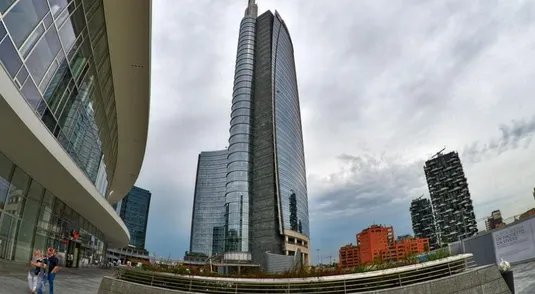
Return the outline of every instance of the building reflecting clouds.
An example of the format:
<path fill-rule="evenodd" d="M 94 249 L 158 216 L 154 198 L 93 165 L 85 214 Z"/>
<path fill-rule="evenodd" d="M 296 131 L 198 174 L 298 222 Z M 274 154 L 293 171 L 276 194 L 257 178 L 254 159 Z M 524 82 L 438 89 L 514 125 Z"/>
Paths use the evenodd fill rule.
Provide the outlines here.
<path fill-rule="evenodd" d="M 225 203 L 225 191 L 227 171 L 227 158 L 228 154 L 227 150 L 219 150 L 221 151 L 201 152 L 198 158 L 197 174 L 195 187 L 192 218 L 192 222 L 189 251 L 193 253 L 202 253 L 208 256 L 219 254 L 223 252 L 225 248 L 225 208 L 229 207 Z"/>

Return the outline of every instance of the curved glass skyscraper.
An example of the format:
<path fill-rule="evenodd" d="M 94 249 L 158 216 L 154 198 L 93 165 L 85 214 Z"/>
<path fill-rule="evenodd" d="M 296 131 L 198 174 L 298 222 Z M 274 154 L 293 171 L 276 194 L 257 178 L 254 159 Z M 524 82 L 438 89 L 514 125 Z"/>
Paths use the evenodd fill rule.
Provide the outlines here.
<path fill-rule="evenodd" d="M 251 170 L 252 158 L 251 149 L 252 127 L 252 109 L 254 61 L 256 10 L 256 5 L 252 4 L 246 10 L 245 15 L 241 22 L 238 45 L 231 114 L 231 122 L 228 152 L 228 167 L 225 200 L 225 211 L 226 227 L 225 250 L 235 252 L 247 252 L 249 248 L 249 207 L 251 183 Z"/>
<path fill-rule="evenodd" d="M 307 264 L 310 260 L 309 251 L 309 223 L 306 175 L 299 99 L 292 40 L 287 27 L 278 13 L 274 14 L 268 11 L 257 17 L 257 7 L 254 0 L 250 0 L 241 22 L 238 43 L 233 94 L 227 164 L 226 183 L 224 205 L 220 208 L 223 216 L 225 260 L 247 260 L 260 264 L 265 264 L 266 252 L 288 255 L 296 255 L 299 251 Z M 202 213 L 194 211 L 193 218 Z M 192 236 L 197 233 L 192 228 Z"/>

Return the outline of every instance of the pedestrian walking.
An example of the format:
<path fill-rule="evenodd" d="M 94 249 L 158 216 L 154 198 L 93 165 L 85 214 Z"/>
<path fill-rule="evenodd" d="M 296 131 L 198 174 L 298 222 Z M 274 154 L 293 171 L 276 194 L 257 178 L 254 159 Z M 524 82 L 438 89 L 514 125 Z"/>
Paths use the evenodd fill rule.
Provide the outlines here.
<path fill-rule="evenodd" d="M 59 261 L 56 255 L 56 251 L 52 248 L 48 248 L 47 252 L 48 256 L 45 261 L 45 268 L 46 266 L 45 274 L 42 279 L 41 285 L 38 290 L 38 294 L 42 294 L 45 288 L 47 281 L 49 285 L 49 294 L 54 294 L 54 282 L 56 274 L 59 269 Z"/>
<path fill-rule="evenodd" d="M 44 269 L 42 269 L 43 265 L 43 255 L 41 251 L 39 250 L 34 250 L 33 254 L 32 259 L 30 263 L 32 267 L 28 273 L 28 282 L 31 294 L 35 294 L 37 290 L 37 287 L 41 284 L 41 280 L 42 274 L 44 271 Z"/>

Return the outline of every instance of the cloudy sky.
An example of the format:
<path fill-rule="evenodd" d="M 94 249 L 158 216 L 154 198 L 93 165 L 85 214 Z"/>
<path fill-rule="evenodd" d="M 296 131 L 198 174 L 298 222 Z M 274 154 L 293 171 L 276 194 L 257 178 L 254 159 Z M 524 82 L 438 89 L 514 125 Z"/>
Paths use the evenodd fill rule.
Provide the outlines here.
<path fill-rule="evenodd" d="M 535 128 L 535 2 L 514 0 L 444 1 L 266 0 L 257 0 L 260 12 L 277 9 L 285 20 L 293 37 L 303 119 L 311 226 L 311 243 L 316 263 L 318 248 L 322 257 L 337 256 L 338 247 L 355 241 L 355 234 L 372 223 L 393 225 L 397 234 L 412 233 L 408 208 L 412 199 L 428 192 L 423 171 L 423 162 L 445 146 L 460 153 L 468 180 L 478 219 L 499 208 L 505 217 L 512 216 L 534 206 L 532 190 L 535 185 L 535 144 L 532 139 Z M 247 0 L 153 0 L 152 85 L 150 133 L 144 165 L 137 185 L 153 191 L 148 237 L 148 249 L 159 255 L 181 257 L 188 248 L 191 213 L 197 156 L 200 151 L 221 149 L 227 146 L 233 75 L 239 25 Z"/>

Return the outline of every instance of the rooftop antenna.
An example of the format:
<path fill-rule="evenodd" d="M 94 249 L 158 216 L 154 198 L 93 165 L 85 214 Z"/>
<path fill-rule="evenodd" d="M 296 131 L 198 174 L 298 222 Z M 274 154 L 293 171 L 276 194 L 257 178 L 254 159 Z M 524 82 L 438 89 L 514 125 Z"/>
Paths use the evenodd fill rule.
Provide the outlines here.
<path fill-rule="evenodd" d="M 245 17 L 249 16 L 254 17 L 256 18 L 258 15 L 258 8 L 256 2 L 255 4 L 255 0 L 248 0 L 248 6 L 245 11 Z"/>
<path fill-rule="evenodd" d="M 439 156 L 443 154 L 442 153 L 446 148 L 446 146 L 444 146 L 444 148 L 439 151 L 430 158 L 434 158 Z"/>

